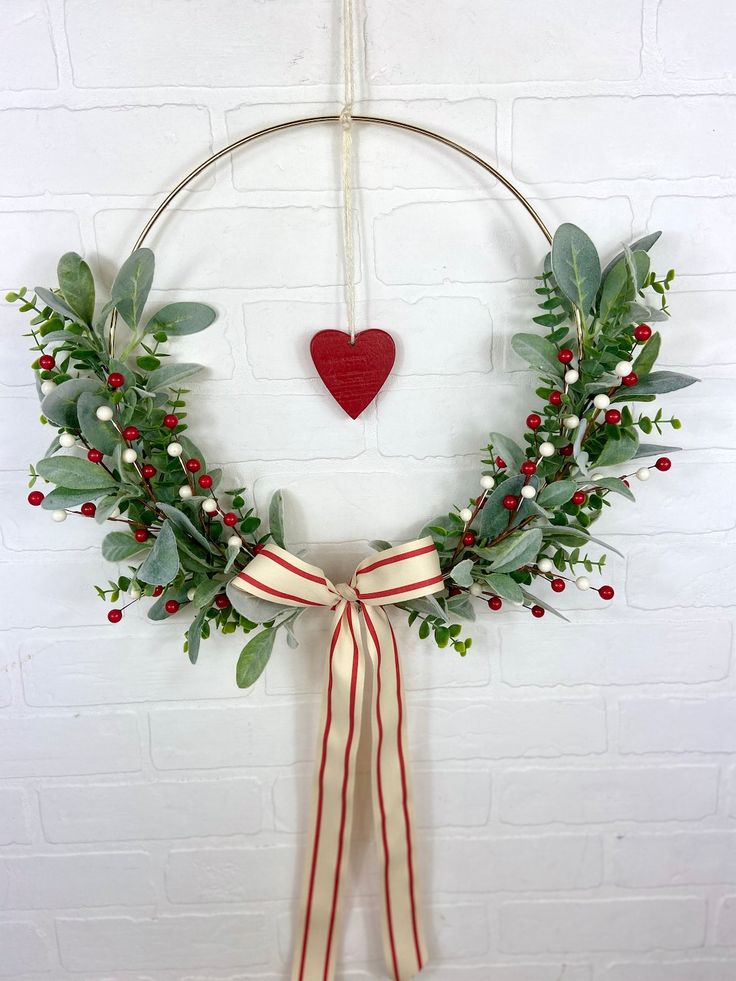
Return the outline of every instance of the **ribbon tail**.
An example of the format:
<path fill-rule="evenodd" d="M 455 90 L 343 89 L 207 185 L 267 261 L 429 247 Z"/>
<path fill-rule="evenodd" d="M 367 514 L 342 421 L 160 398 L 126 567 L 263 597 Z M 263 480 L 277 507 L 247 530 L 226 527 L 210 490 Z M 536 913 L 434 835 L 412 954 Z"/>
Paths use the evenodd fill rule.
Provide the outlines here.
<path fill-rule="evenodd" d="M 410 794 L 404 700 L 397 643 L 389 618 L 382 607 L 362 607 L 366 628 L 368 652 L 374 667 L 372 706 L 372 783 L 375 830 L 381 869 L 381 890 L 383 894 L 383 931 L 385 956 L 389 974 L 397 981 L 406 981 L 420 972 L 427 961 L 416 877 L 416 860 Z"/>
<path fill-rule="evenodd" d="M 360 735 L 360 723 L 364 684 L 365 661 L 356 615 L 350 604 L 343 601 L 337 608 L 331 640 L 327 669 L 327 680 L 323 706 L 323 724 L 318 753 L 312 833 L 307 852 L 303 892 L 294 948 L 292 981 L 333 981 L 341 902 L 341 889 L 348 860 L 356 774 L 356 758 Z"/>

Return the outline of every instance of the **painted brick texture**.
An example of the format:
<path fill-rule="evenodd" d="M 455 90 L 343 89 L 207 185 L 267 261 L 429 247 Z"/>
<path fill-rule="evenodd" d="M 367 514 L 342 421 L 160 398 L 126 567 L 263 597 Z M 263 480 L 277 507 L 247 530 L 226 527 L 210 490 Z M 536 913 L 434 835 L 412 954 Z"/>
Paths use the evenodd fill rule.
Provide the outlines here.
<path fill-rule="evenodd" d="M 657 227 L 665 231 L 653 265 L 677 270 L 661 361 L 703 379 L 665 404 L 684 420 L 672 471 L 645 484 L 600 522 L 600 534 L 626 555 L 608 558 L 617 601 L 603 608 L 580 595 L 563 597 L 573 623 L 480 613 L 467 658 L 431 649 L 400 624 L 419 856 L 432 960 L 426 981 L 732 981 L 736 974 L 736 683 L 733 658 L 734 574 L 736 205 L 734 7 L 722 0 L 622 0 L 618 3 L 360 0 L 359 109 L 432 127 L 485 156 L 522 185 L 551 228 L 566 219 L 583 224 L 606 251 Z M 246 693 L 234 687 L 235 637 L 206 642 L 195 668 L 181 651 L 182 622 L 150 625 L 135 608 L 113 629 L 89 585 L 107 578 L 94 522 L 56 524 L 25 505 L 26 466 L 46 449 L 19 316 L 3 306 L 0 373 L 0 977 L 21 981 L 282 981 L 287 978 L 293 914 L 306 845 L 326 621 L 319 610 L 302 618 L 297 651 L 279 642 L 262 682 Z M 315 126 L 256 144 L 220 165 L 184 195 L 150 241 L 159 259 L 155 303 L 187 298 L 212 301 L 221 315 L 209 333 L 182 339 L 175 355 L 207 366 L 190 400 L 193 435 L 261 507 L 275 488 L 286 488 L 288 536 L 335 579 L 348 577 L 373 537 L 400 541 L 478 486 L 478 449 L 494 428 L 517 434 L 534 401 L 532 380 L 509 345 L 512 333 L 529 327 L 533 283 L 546 243 L 509 194 L 473 166 L 438 146 L 379 127 L 358 128 L 358 325 L 387 328 L 397 339 L 397 366 L 375 406 L 351 423 L 322 391 L 307 353 L 315 330 L 343 326 L 338 129 Z M 0 97 L 5 136 L 0 161 L 0 291 L 53 283 L 56 259 L 65 250 L 83 251 L 106 283 L 165 190 L 214 148 L 271 122 L 340 110 L 340 0 L 125 0 L 0 0 Z M 381 981 L 379 894 L 368 794 L 360 791 L 347 891 L 350 898 L 340 979 Z"/>

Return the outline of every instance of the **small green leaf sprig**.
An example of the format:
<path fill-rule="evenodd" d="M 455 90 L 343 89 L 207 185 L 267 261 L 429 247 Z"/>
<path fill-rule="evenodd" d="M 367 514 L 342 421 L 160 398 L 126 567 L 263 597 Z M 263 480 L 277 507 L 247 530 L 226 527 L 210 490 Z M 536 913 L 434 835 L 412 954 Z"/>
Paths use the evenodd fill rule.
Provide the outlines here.
<path fill-rule="evenodd" d="M 110 561 L 128 563 L 126 573 L 95 589 L 102 600 L 113 604 L 107 619 L 119 623 L 128 607 L 150 596 L 149 619 L 159 621 L 186 611 L 191 617 L 183 646 L 193 664 L 211 632 L 252 634 L 240 653 L 235 676 L 239 687 L 252 686 L 267 665 L 279 630 L 292 648 L 298 645 L 292 627 L 300 613 L 226 587 L 266 541 L 285 544 L 282 492 L 271 497 L 266 531 L 244 488 L 221 489 L 222 476 L 188 435 L 185 383 L 201 366 L 171 361 L 167 346 L 169 339 L 203 331 L 215 321 L 215 310 L 203 303 L 176 302 L 144 317 L 156 267 L 152 251 L 140 248 L 120 267 L 107 302 L 99 304 L 92 271 L 80 256 L 69 252 L 58 262 L 58 289 L 20 289 L 6 297 L 31 319 L 29 329 L 43 422 L 57 430 L 43 459 L 30 468 L 30 488 L 40 479 L 55 486 L 47 493 L 32 488 L 28 501 L 49 511 L 58 522 L 73 513 L 117 526 L 102 541 L 102 555 Z M 473 620 L 478 601 L 497 611 L 507 605 L 527 609 L 536 617 L 558 612 L 537 594 L 541 586 L 560 594 L 571 583 L 611 600 L 612 586 L 594 586 L 588 577 L 603 573 L 608 546 L 589 530 L 618 495 L 633 501 L 629 478 L 647 479 L 652 470 L 667 471 L 676 447 L 641 443 L 639 436 L 681 427 L 678 418 L 632 412 L 631 406 L 696 383 L 692 376 L 654 369 L 662 337 L 648 325 L 668 320 L 667 297 L 675 272 L 660 278 L 650 269 L 649 252 L 661 234 L 657 232 L 627 246 L 603 268 L 592 240 L 578 227 L 565 223 L 558 230 L 535 287 L 541 312 L 533 321 L 547 333 L 516 333 L 511 347 L 538 374 L 540 407 L 527 416 L 522 441 L 491 431 L 483 458 L 480 495 L 425 524 L 420 534 L 432 536 L 439 553 L 446 588 L 440 594 L 400 604 L 421 637 L 465 656 L 471 645 L 459 621 Z M 121 317 L 129 330 L 121 355 L 114 357 L 111 333 L 112 315 Z M 636 461 L 654 457 L 657 462 L 640 467 Z M 376 541 L 375 549 L 390 548 L 389 542 Z"/>

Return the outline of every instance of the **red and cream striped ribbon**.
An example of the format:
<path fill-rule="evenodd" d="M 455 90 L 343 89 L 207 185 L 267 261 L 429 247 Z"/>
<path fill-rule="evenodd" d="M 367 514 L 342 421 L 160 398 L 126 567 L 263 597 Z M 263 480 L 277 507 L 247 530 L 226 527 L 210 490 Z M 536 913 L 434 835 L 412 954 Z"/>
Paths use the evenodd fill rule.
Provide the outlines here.
<path fill-rule="evenodd" d="M 233 585 L 255 596 L 287 606 L 327 607 L 335 612 L 328 655 L 322 731 L 318 751 L 312 840 L 308 852 L 292 976 L 293 981 L 331 981 L 334 975 L 341 893 L 349 846 L 356 780 L 356 763 L 366 671 L 373 671 L 371 714 L 371 776 L 375 830 L 381 866 L 384 948 L 389 975 L 397 981 L 405 981 L 418 973 L 427 962 L 419 913 L 406 748 L 405 715 L 397 641 L 384 607 L 442 590 L 438 553 L 430 537 L 389 549 L 360 562 L 350 583 L 333 585 L 319 568 L 309 565 L 277 545 L 267 545 L 233 581 Z"/>

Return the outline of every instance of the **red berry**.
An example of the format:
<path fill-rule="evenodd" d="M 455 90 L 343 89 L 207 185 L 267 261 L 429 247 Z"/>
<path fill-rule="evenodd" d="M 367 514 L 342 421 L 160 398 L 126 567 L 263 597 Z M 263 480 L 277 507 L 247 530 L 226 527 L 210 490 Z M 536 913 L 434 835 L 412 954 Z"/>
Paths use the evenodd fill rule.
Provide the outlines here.
<path fill-rule="evenodd" d="M 214 600 L 214 604 L 216 608 L 222 610 L 227 609 L 230 605 L 229 600 L 225 594 L 218 594 Z"/>
<path fill-rule="evenodd" d="M 613 599 L 614 595 L 614 590 L 612 586 L 608 585 L 604 585 L 599 588 L 598 592 L 601 599 L 605 600 L 609 600 Z"/>
<path fill-rule="evenodd" d="M 475 544 L 476 538 L 475 532 L 468 531 L 463 534 L 462 539 L 463 545 L 467 546 L 471 546 Z"/>
<path fill-rule="evenodd" d="M 514 495 L 505 495 L 502 502 L 504 508 L 510 511 L 512 511 L 516 509 L 518 505 L 519 501 L 518 497 Z"/>
<path fill-rule="evenodd" d="M 496 456 L 495 460 L 495 464 L 497 468 L 502 469 L 506 468 L 507 465 L 501 456 Z"/>
<path fill-rule="evenodd" d="M 574 449 L 572 444 L 568 444 L 558 449 L 561 456 L 567 457 L 572 455 Z"/>
<path fill-rule="evenodd" d="M 549 403 L 555 406 L 560 406 L 562 399 L 562 393 L 554 389 L 550 394 L 548 398 Z"/>
<path fill-rule="evenodd" d="M 159 597 L 163 592 L 164 591 L 162 586 L 158 585 L 154 587 L 152 594 L 155 597 Z"/>
<path fill-rule="evenodd" d="M 87 457 L 90 462 L 96 463 L 100 463 L 103 459 L 103 453 L 96 449 L 92 448 L 87 452 Z"/>
<path fill-rule="evenodd" d="M 652 336 L 652 330 L 650 326 L 646 324 L 639 324 L 634 331 L 634 337 L 638 342 L 643 343 L 647 341 Z"/>
<path fill-rule="evenodd" d="M 163 424 L 166 428 L 173 429 L 177 427 L 179 421 L 177 416 L 173 414 L 164 415 Z"/>
<path fill-rule="evenodd" d="M 475 505 L 478 509 L 482 509 L 485 505 L 487 499 L 482 495 L 481 495 L 475 499 Z"/>
<path fill-rule="evenodd" d="M 40 506 L 44 499 L 45 495 L 40 491 L 36 490 L 29 493 L 27 499 L 30 505 L 35 507 Z"/>
<path fill-rule="evenodd" d="M 536 618 L 540 618 L 544 616 L 545 612 L 544 608 L 538 605 L 531 606 L 531 611 L 532 615 Z"/>
<path fill-rule="evenodd" d="M 628 489 L 630 486 L 630 484 L 628 480 L 624 478 L 622 478 L 623 482 Z"/>
<path fill-rule="evenodd" d="M 119 622 L 123 619 L 123 614 L 122 610 L 117 608 L 113 608 L 108 612 L 107 617 L 108 621 L 114 624 Z"/>
<path fill-rule="evenodd" d="M 235 526 L 238 521 L 238 516 L 232 512 L 228 512 L 223 515 L 223 522 L 226 526 L 231 527 Z"/>
<path fill-rule="evenodd" d="M 135 540 L 140 543 L 146 542 L 149 537 L 149 532 L 144 528 L 140 528 L 135 530 L 134 535 Z"/>
<path fill-rule="evenodd" d="M 531 460 L 525 460 L 522 464 L 520 468 L 520 472 L 525 475 L 530 476 L 536 474 L 537 466 L 535 462 Z"/>
<path fill-rule="evenodd" d="M 113 372 L 108 375 L 107 382 L 110 387 L 116 389 L 122 387 L 125 383 L 125 376 L 118 372 Z"/>
<path fill-rule="evenodd" d="M 156 468 L 151 464 L 144 464 L 141 469 L 142 476 L 146 479 L 150 479 L 154 477 L 157 472 Z"/>
<path fill-rule="evenodd" d="M 55 367 L 56 362 L 54 357 L 50 355 L 42 355 L 39 359 L 39 367 L 44 370 L 50 370 Z"/>
<path fill-rule="evenodd" d="M 210 489 L 213 485 L 213 478 L 208 474 L 202 474 L 198 479 L 198 483 L 201 488 L 206 489 Z"/>
<path fill-rule="evenodd" d="M 631 387 L 635 386 L 638 382 L 638 376 L 634 371 L 624 376 L 621 380 L 623 386 L 627 387 Z"/>
<path fill-rule="evenodd" d="M 564 580 L 560 578 L 554 578 L 551 582 L 551 586 L 552 590 L 556 593 L 560 593 L 564 591 L 566 587 L 566 584 Z"/>
<path fill-rule="evenodd" d="M 661 457 L 657 459 L 655 465 L 656 469 L 662 472 L 667 472 L 671 468 L 672 464 L 671 460 L 666 457 Z"/>
<path fill-rule="evenodd" d="M 180 608 L 180 604 L 177 600 L 173 599 L 168 599 L 165 604 L 165 609 L 168 614 L 172 615 L 178 612 Z"/>
<path fill-rule="evenodd" d="M 133 426 L 128 426 L 123 430 L 122 434 L 124 439 L 129 442 L 137 440 L 140 438 L 140 432 L 137 427 Z"/>
<path fill-rule="evenodd" d="M 496 611 L 500 610 L 502 607 L 502 600 L 497 596 L 492 596 L 488 601 L 488 605 L 491 610 Z"/>
<path fill-rule="evenodd" d="M 558 353 L 557 358 L 560 363 L 564 364 L 568 364 L 572 362 L 574 355 L 572 350 L 568 348 L 562 348 Z"/>
<path fill-rule="evenodd" d="M 579 506 L 584 505 L 587 499 L 587 495 L 582 491 L 576 491 L 572 496 L 571 501 L 574 505 Z"/>
<path fill-rule="evenodd" d="M 542 420 L 540 415 L 533 413 L 527 417 L 526 421 L 527 425 L 530 429 L 535 430 L 541 426 Z"/>
<path fill-rule="evenodd" d="M 621 413 L 616 409 L 608 409 L 605 414 L 605 422 L 610 425 L 616 425 L 620 424 L 621 420 Z"/>
<path fill-rule="evenodd" d="M 185 466 L 186 470 L 191 473 L 197 473 L 201 468 L 201 462 L 196 458 L 191 458 L 186 461 Z"/>
<path fill-rule="evenodd" d="M 96 507 L 94 503 L 90 502 L 86 502 L 82 504 L 80 509 L 82 514 L 87 517 L 94 517 L 96 513 Z"/>

